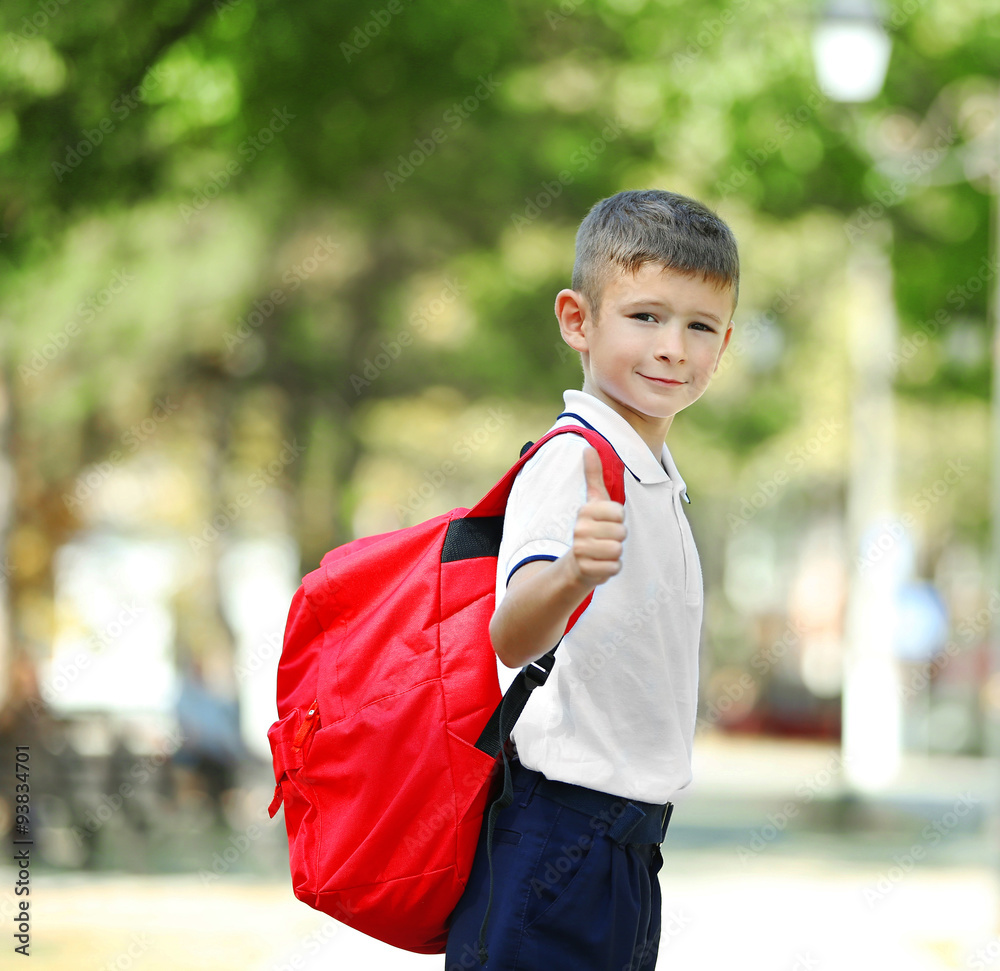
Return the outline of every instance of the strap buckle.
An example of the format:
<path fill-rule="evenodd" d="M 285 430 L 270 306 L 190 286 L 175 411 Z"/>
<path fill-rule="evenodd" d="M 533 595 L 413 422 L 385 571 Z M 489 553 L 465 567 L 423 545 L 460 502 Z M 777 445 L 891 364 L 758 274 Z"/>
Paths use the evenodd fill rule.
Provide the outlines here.
<path fill-rule="evenodd" d="M 545 683 L 555 664 L 554 648 L 521 669 L 528 684 L 530 691 Z"/>

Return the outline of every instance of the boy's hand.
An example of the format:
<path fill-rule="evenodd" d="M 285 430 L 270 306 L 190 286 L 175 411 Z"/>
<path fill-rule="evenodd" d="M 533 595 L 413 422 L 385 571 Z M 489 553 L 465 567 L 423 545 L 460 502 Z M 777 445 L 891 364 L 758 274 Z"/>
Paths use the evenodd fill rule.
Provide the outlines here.
<path fill-rule="evenodd" d="M 587 446 L 583 456 L 587 500 L 577 514 L 572 547 L 555 561 L 534 560 L 524 564 L 510 577 L 506 594 L 494 613 L 489 628 L 492 643 L 501 663 L 510 668 L 521 667 L 548 651 L 563 636 L 568 620 L 587 595 L 621 570 L 623 545 L 626 534 L 623 505 L 611 500 L 604 485 L 602 465 L 597 449 Z"/>
<path fill-rule="evenodd" d="M 587 586 L 601 585 L 621 570 L 621 560 L 626 530 L 624 523 L 624 506 L 610 499 L 604 484 L 602 464 L 597 450 L 589 445 L 584 453 L 584 470 L 587 488 L 587 501 L 577 514 L 571 558 L 576 578 Z"/>

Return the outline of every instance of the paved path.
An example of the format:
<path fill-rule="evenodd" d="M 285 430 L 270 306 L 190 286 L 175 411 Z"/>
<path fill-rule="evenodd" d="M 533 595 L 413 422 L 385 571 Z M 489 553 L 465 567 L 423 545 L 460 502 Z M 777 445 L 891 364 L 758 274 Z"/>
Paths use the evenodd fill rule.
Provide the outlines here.
<path fill-rule="evenodd" d="M 939 971 L 943 969 L 1000 968 L 1000 892 L 991 871 L 977 866 L 920 867 L 903 874 L 888 874 L 884 867 L 803 857 L 758 857 L 744 867 L 728 851 L 669 852 L 662 877 L 664 933 L 658 968 L 673 971 L 812 971 Z M 295 901 L 283 881 L 227 877 L 207 886 L 195 876 L 86 876 L 41 874 L 33 882 L 31 971 L 132 971 L 401 971 L 442 968 L 443 959 L 402 953 L 364 938 Z M 1 870 L 0 886 L 11 884 L 11 870 Z M 974 963 L 977 952 L 998 960 Z"/>
<path fill-rule="evenodd" d="M 894 788 L 861 805 L 846 799 L 835 747 L 708 738 L 698 747 L 697 784 L 677 813 L 667 841 L 662 875 L 664 935 L 657 969 L 669 971 L 1000 971 L 1000 886 L 997 879 L 996 770 L 979 760 L 910 759 Z M 412 955 L 376 943 L 309 909 L 292 897 L 285 872 L 272 861 L 256 874 L 232 872 L 208 882 L 194 873 L 148 875 L 34 871 L 31 886 L 31 962 L 18 966 L 4 953 L 0 966 L 56 971 L 443 971 L 443 958 Z M 13 949 L 10 919 L 14 870 L 0 867 L 0 949 Z M 267 860 L 266 849 L 280 848 L 281 832 L 269 830 L 240 864 Z M 191 846 L 189 856 L 203 867 L 211 848 Z M 177 858 L 176 870 L 191 863 Z"/>

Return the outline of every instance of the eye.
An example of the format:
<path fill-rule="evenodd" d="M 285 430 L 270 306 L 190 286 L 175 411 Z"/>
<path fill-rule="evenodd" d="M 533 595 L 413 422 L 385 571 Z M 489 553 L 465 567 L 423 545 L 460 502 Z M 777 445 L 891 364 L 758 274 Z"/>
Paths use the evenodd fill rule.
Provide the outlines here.
<path fill-rule="evenodd" d="M 690 326 L 694 327 L 701 328 L 708 332 L 714 333 L 715 329 L 711 326 L 702 322 L 696 321 L 692 322 Z"/>
<path fill-rule="evenodd" d="M 656 319 L 654 315 L 649 313 L 643 312 L 632 315 L 633 319 L 638 319 L 644 322 L 656 322 Z"/>

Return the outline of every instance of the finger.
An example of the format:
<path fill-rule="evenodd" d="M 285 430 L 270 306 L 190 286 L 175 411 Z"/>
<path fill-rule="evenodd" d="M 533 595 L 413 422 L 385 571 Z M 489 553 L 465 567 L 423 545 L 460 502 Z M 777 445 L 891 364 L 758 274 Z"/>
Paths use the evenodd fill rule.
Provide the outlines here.
<path fill-rule="evenodd" d="M 596 500 L 606 500 L 610 498 L 604 484 L 603 468 L 599 454 L 593 446 L 587 446 L 583 456 L 588 502 Z"/>
<path fill-rule="evenodd" d="M 624 523 L 624 505 L 610 500 L 590 500 L 581 508 L 580 518 L 592 523 L 608 522 L 622 524 Z"/>
<path fill-rule="evenodd" d="M 626 537 L 627 533 L 625 525 L 620 519 L 608 517 L 609 518 L 593 518 L 584 523 L 578 523 L 575 535 L 579 541 L 594 540 L 610 540 L 622 543 Z M 616 507 L 611 506 L 611 511 L 616 511 Z"/>
<path fill-rule="evenodd" d="M 620 572 L 622 567 L 621 550 L 617 550 L 617 556 L 613 550 L 595 549 L 589 549 L 586 555 L 581 555 L 578 559 L 579 568 L 582 575 L 592 579 L 596 579 L 600 582 Z"/>
<path fill-rule="evenodd" d="M 578 545 L 578 558 L 589 561 L 621 561 L 623 548 L 621 541 L 611 540 L 589 540 Z"/>

